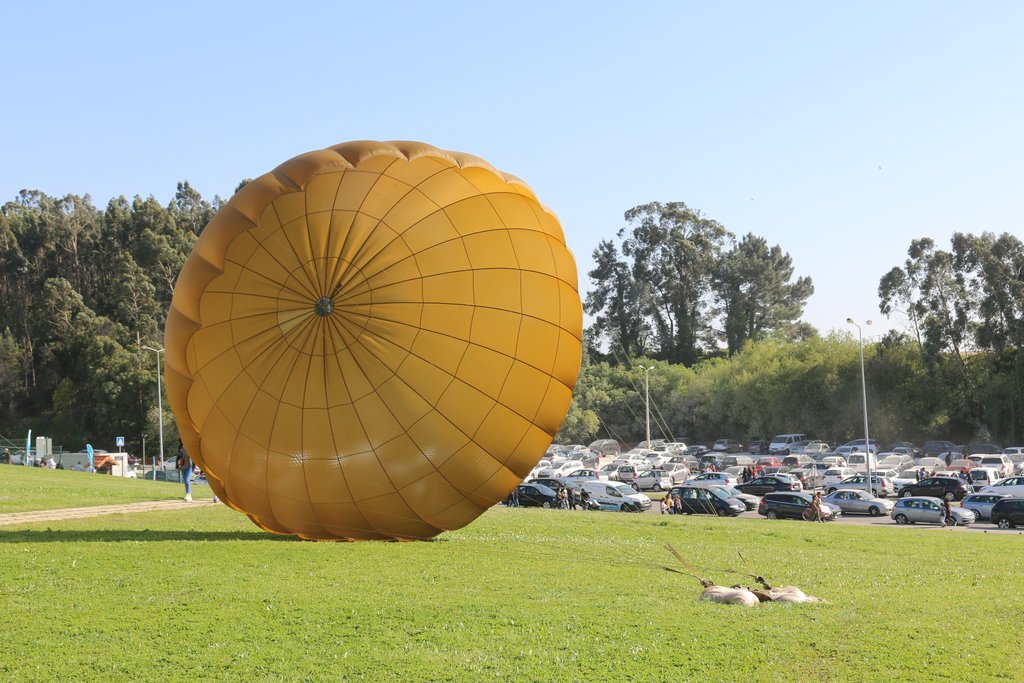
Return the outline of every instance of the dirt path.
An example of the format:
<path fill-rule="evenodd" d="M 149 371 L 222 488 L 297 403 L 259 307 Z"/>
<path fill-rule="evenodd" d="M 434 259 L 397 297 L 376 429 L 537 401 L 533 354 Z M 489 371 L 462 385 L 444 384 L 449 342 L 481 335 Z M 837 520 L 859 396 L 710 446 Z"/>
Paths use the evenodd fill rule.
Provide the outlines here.
<path fill-rule="evenodd" d="M 112 514 L 121 514 L 162 510 L 174 510 L 189 507 L 205 506 L 214 504 L 212 500 L 199 500 L 190 502 L 182 500 L 167 500 L 163 501 L 150 501 L 135 503 L 34 511 L 0 514 L 0 526 L 24 523 L 39 522 L 86 518 Z"/>

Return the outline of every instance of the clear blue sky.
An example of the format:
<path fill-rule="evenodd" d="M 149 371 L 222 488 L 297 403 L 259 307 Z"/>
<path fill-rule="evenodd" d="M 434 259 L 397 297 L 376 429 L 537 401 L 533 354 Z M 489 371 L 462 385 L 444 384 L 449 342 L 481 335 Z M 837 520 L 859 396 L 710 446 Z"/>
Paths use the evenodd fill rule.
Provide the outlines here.
<path fill-rule="evenodd" d="M 475 154 L 527 181 L 562 220 L 586 291 L 593 248 L 623 225 L 623 211 L 647 201 L 683 201 L 740 235 L 753 231 L 791 252 L 799 275 L 811 275 L 817 288 L 804 317 L 820 329 L 844 328 L 847 316 L 902 328 L 904 320 L 879 321 L 877 287 L 881 274 L 902 263 L 911 238 L 930 236 L 947 249 L 953 231 L 1024 233 L 1024 2 L 817 2 L 627 3 L 315 3 L 78 3 L 18 2 L 5 6 L 0 62 L 6 77 L 6 96 L 0 108 L 0 202 L 29 187 L 54 195 L 89 193 L 101 208 L 113 195 L 154 195 L 165 204 L 179 180 L 188 179 L 205 197 L 229 196 L 240 179 L 259 175 L 296 154 L 352 139 L 411 139 Z"/>

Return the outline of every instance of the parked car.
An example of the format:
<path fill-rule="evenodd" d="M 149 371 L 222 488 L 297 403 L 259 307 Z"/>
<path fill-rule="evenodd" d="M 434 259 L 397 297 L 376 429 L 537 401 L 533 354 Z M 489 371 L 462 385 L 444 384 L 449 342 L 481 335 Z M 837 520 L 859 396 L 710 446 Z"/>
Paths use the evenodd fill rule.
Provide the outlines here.
<path fill-rule="evenodd" d="M 770 492 L 783 491 L 802 491 L 802 485 L 797 481 L 792 478 L 772 475 L 755 477 L 752 481 L 743 484 L 739 484 L 734 487 L 744 493 L 754 495 L 763 495 Z"/>
<path fill-rule="evenodd" d="M 651 508 L 651 500 L 646 495 L 637 492 L 628 485 L 618 482 L 587 481 L 580 486 L 587 491 L 592 501 L 596 502 L 605 510 L 616 510 L 626 512 L 642 512 Z"/>
<path fill-rule="evenodd" d="M 790 434 L 781 434 L 774 437 L 769 445 L 768 451 L 769 455 L 786 455 L 790 454 L 792 446 L 801 441 L 807 440 L 807 435 L 799 433 L 792 433 Z"/>
<path fill-rule="evenodd" d="M 958 449 L 956 445 L 949 441 L 937 440 L 924 441 L 921 452 L 923 457 L 937 457 L 941 454 Z"/>
<path fill-rule="evenodd" d="M 791 470 L 787 473 L 797 478 L 800 482 L 803 489 L 814 489 L 822 486 L 823 478 L 823 472 L 828 470 L 822 470 L 812 467 L 805 467 Z"/>
<path fill-rule="evenodd" d="M 972 443 L 967 446 L 965 450 L 966 454 L 1002 454 L 1002 448 L 995 444 L 987 443 Z"/>
<path fill-rule="evenodd" d="M 601 480 L 608 481 L 608 474 L 600 470 L 585 468 L 583 469 L 579 469 L 568 473 L 565 478 L 578 483 L 579 482 L 587 480 Z"/>
<path fill-rule="evenodd" d="M 723 466 L 727 468 L 734 467 L 740 467 L 742 468 L 755 466 L 753 458 L 747 455 L 729 455 L 722 459 Z"/>
<path fill-rule="evenodd" d="M 895 502 L 875 497 L 866 491 L 854 489 L 837 489 L 823 498 L 824 501 L 840 508 L 844 515 L 851 514 L 867 514 L 871 516 L 879 516 L 884 513 L 889 514 L 894 506 Z"/>
<path fill-rule="evenodd" d="M 902 471 L 912 466 L 914 461 L 912 457 L 908 454 L 886 453 L 878 453 L 879 461 L 879 468 L 887 467 L 898 471 Z"/>
<path fill-rule="evenodd" d="M 743 449 L 741 444 L 731 439 L 717 439 L 712 446 L 712 450 L 720 452 L 731 453 L 740 453 Z"/>
<path fill-rule="evenodd" d="M 927 478 L 930 474 L 926 468 L 920 467 L 914 467 L 902 471 L 895 477 L 892 480 L 895 490 L 898 493 L 905 485 L 919 482 L 922 478 Z M 922 476 L 918 476 L 919 472 L 923 473 Z"/>
<path fill-rule="evenodd" d="M 538 473 L 538 478 L 558 478 L 564 476 L 570 472 L 584 468 L 582 460 L 567 460 L 557 465 L 553 464 L 546 468 L 541 469 Z"/>
<path fill-rule="evenodd" d="M 674 487 L 670 490 L 669 495 L 677 512 L 676 505 L 684 514 L 709 514 L 735 516 L 745 511 L 746 507 L 744 503 L 729 495 L 718 487 L 709 487 L 684 485 Z"/>
<path fill-rule="evenodd" d="M 1005 478 L 1001 471 L 992 467 L 979 466 L 971 469 L 967 472 L 967 477 L 974 490 L 978 491 L 987 486 L 995 484 Z"/>
<path fill-rule="evenodd" d="M 798 468 L 803 467 L 813 462 L 813 458 L 802 453 L 795 453 L 785 456 L 782 460 L 782 466 L 793 468 Z"/>
<path fill-rule="evenodd" d="M 1003 454 L 1007 456 L 1011 461 L 1014 464 L 1015 470 L 1013 474 L 1020 475 L 1024 474 L 1024 447 L 1019 446 L 1015 446 L 1004 449 Z"/>
<path fill-rule="evenodd" d="M 694 484 L 698 485 L 707 484 L 723 484 L 731 486 L 735 486 L 739 483 L 736 476 L 723 472 L 707 472 L 691 478 L 684 483 L 689 484 Z"/>
<path fill-rule="evenodd" d="M 859 473 L 842 481 L 838 484 L 829 486 L 826 490 L 829 494 L 838 489 L 855 489 L 869 491 L 867 475 Z M 895 493 L 894 485 L 890 479 L 876 475 L 872 475 L 871 482 L 870 491 L 875 495 L 882 498 Z"/>
<path fill-rule="evenodd" d="M 664 445 L 667 441 L 663 439 L 654 439 L 649 441 L 641 441 L 635 446 L 633 450 L 642 449 L 653 449 L 654 446 L 660 445 Z"/>
<path fill-rule="evenodd" d="M 757 438 L 759 439 L 750 439 L 748 446 L 748 452 L 754 455 L 766 454 L 770 443 L 766 440 Z"/>
<path fill-rule="evenodd" d="M 846 446 L 853 449 L 844 456 L 847 460 L 848 466 L 860 472 L 866 473 L 869 461 L 871 469 L 875 470 L 879 469 L 878 463 L 875 454 L 855 450 L 858 448 L 862 448 L 862 446 Z"/>
<path fill-rule="evenodd" d="M 598 471 L 602 474 L 601 479 L 613 481 L 617 481 L 617 474 L 618 466 L 613 463 L 604 464 Z"/>
<path fill-rule="evenodd" d="M 670 462 L 662 465 L 661 469 L 670 477 L 673 486 L 683 482 L 691 476 L 691 470 L 683 462 Z"/>
<path fill-rule="evenodd" d="M 537 478 L 523 483 L 542 485 L 547 487 L 557 492 L 558 488 L 565 488 L 574 492 L 577 496 L 581 493 L 583 484 L 564 478 Z"/>
<path fill-rule="evenodd" d="M 554 490 L 545 485 L 532 482 L 517 485 L 517 490 L 520 507 L 534 507 L 553 508 L 558 506 L 557 494 Z"/>
<path fill-rule="evenodd" d="M 963 479 L 950 477 L 933 476 L 918 482 L 908 484 L 903 487 L 899 493 L 900 497 L 923 496 L 928 496 L 950 500 L 962 500 L 965 495 L 972 492 L 969 486 Z"/>
<path fill-rule="evenodd" d="M 617 465 L 627 464 L 631 464 L 639 466 L 648 464 L 647 455 L 654 452 L 652 449 L 633 449 L 614 458 L 612 462 Z"/>
<path fill-rule="evenodd" d="M 613 439 L 598 439 L 589 444 L 587 448 L 591 451 L 596 453 L 600 456 L 616 456 L 620 454 L 621 450 L 619 442 Z"/>
<path fill-rule="evenodd" d="M 1024 497 L 1024 476 L 1016 476 L 1004 479 L 992 485 L 983 487 L 980 492 L 983 493 L 1001 493 L 1016 497 Z"/>
<path fill-rule="evenodd" d="M 1014 475 L 1016 469 L 1014 464 L 1008 456 L 1000 453 L 995 455 L 986 455 L 982 457 L 978 466 L 983 468 L 987 467 L 997 469 L 999 473 L 999 478 L 1005 478 Z"/>
<path fill-rule="evenodd" d="M 1001 529 L 1015 528 L 1019 525 L 1024 525 L 1024 498 L 1013 497 L 1011 498 L 1005 498 L 996 503 L 990 510 L 990 518 L 991 522 Z"/>
<path fill-rule="evenodd" d="M 752 511 L 756 509 L 760 501 L 759 497 L 749 494 L 745 494 L 735 487 L 724 485 L 714 484 L 712 485 L 707 485 L 706 488 L 713 489 L 720 489 L 730 496 L 739 500 L 745 505 L 747 511 Z"/>
<path fill-rule="evenodd" d="M 835 490 L 842 481 L 849 478 L 857 475 L 856 471 L 847 467 L 837 467 L 828 469 L 823 473 L 822 486 L 827 489 Z"/>
<path fill-rule="evenodd" d="M 641 472 L 629 483 L 635 490 L 651 490 L 657 492 L 670 489 L 673 485 L 671 479 L 664 470 L 658 469 L 654 469 Z"/>
<path fill-rule="evenodd" d="M 986 519 L 990 518 L 991 510 L 995 503 L 1007 497 L 1005 494 L 979 493 L 973 493 L 964 497 L 961 503 L 962 507 L 973 511 L 978 519 Z"/>
<path fill-rule="evenodd" d="M 764 467 L 776 467 L 782 465 L 781 458 L 774 456 L 760 456 L 755 463 L 755 473 L 759 473 Z"/>
<path fill-rule="evenodd" d="M 865 444 L 865 439 L 854 439 L 842 445 L 853 448 L 853 452 L 862 452 L 866 450 L 877 454 L 879 450 L 878 443 L 875 439 L 869 439 L 867 450 L 864 448 Z"/>
<path fill-rule="evenodd" d="M 941 498 L 927 496 L 908 496 L 897 501 L 890 514 L 891 518 L 898 524 L 929 523 L 937 523 L 941 524 L 945 515 Z M 971 510 L 953 506 L 950 510 L 950 516 L 946 518 L 946 523 L 954 525 L 968 525 L 976 521 L 976 516 Z"/>
<path fill-rule="evenodd" d="M 634 479 L 638 477 L 640 472 L 649 469 L 649 464 L 645 462 L 643 465 L 625 464 L 619 465 L 616 471 L 615 480 L 627 484 L 632 485 Z"/>
<path fill-rule="evenodd" d="M 945 460 L 937 457 L 926 457 L 918 458 L 916 462 L 917 466 L 925 467 L 934 472 L 936 470 L 945 468 L 947 464 Z"/>
<path fill-rule="evenodd" d="M 813 457 L 818 454 L 830 453 L 831 451 L 830 445 L 822 441 L 812 440 L 806 443 L 800 450 L 799 452 Z"/>
<path fill-rule="evenodd" d="M 827 465 L 830 467 L 840 467 L 847 468 L 848 464 L 845 457 L 836 455 L 822 455 L 818 461 L 819 463 Z"/>
<path fill-rule="evenodd" d="M 770 519 L 787 518 L 802 519 L 805 512 L 812 503 L 812 495 L 804 492 L 776 492 L 765 494 L 758 506 L 758 514 Z M 822 515 L 825 520 L 834 520 L 842 514 L 838 508 L 827 503 L 822 503 Z"/>

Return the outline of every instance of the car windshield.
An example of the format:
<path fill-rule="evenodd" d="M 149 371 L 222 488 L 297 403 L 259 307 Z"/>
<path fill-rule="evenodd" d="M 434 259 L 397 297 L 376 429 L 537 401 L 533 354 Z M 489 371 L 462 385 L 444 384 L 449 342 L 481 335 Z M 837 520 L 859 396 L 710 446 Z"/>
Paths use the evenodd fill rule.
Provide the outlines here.
<path fill-rule="evenodd" d="M 716 487 L 710 487 L 708 490 L 715 496 L 720 499 L 725 500 L 731 497 L 730 495 L 721 489 Z"/>
<path fill-rule="evenodd" d="M 611 486 L 617 491 L 624 496 L 632 496 L 636 494 L 635 490 L 631 487 L 625 484 L 615 484 Z"/>

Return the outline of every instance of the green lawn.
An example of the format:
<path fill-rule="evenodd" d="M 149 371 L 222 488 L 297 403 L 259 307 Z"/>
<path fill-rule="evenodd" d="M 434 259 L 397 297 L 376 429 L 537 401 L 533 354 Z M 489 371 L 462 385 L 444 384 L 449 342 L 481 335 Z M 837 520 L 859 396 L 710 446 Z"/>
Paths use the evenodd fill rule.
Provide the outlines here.
<path fill-rule="evenodd" d="M 0 513 L 92 506 L 159 500 L 180 499 L 184 494 L 184 484 L 123 478 L 65 470 L 52 470 L 14 465 L 0 465 Z M 207 485 L 192 486 L 194 498 L 212 498 L 212 493 Z"/>
<path fill-rule="evenodd" d="M 265 534 L 225 506 L 0 528 L 1 680 L 132 680 L 599 681 L 1024 681 L 1020 634 L 1024 629 L 1024 593 L 1019 588 L 1023 536 L 726 519 L 496 508 L 465 529 L 424 543 L 310 543 Z M 661 546 L 669 541 L 711 578 L 731 583 L 736 577 L 715 569 L 748 568 L 779 584 L 796 584 L 832 604 L 746 608 L 697 602 L 697 581 L 662 569 L 676 564 Z"/>

